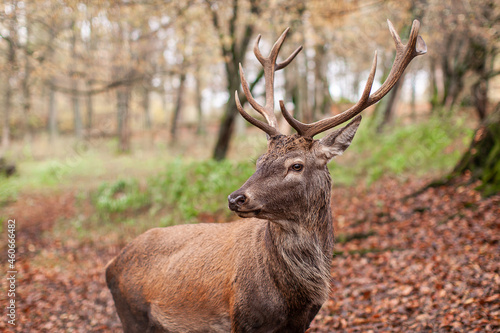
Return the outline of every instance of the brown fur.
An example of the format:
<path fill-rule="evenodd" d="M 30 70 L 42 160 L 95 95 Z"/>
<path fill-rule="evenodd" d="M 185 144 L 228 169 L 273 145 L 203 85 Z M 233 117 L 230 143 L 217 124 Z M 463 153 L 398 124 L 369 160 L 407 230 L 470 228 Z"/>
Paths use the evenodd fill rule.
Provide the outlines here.
<path fill-rule="evenodd" d="M 239 190 L 230 195 L 230 207 L 247 220 L 223 224 L 181 225 L 150 230 L 131 242 L 106 268 L 106 278 L 125 332 L 305 332 L 317 312 L 328 296 L 333 245 L 333 230 L 330 203 L 331 183 L 327 165 L 331 157 L 348 146 L 359 123 L 358 119 L 330 137 L 319 141 L 295 135 L 286 136 L 280 135 L 270 138 L 268 151 L 258 159 L 256 171 Z M 300 172 L 294 171 L 290 165 L 301 163 L 304 167 Z M 244 196 L 244 202 L 233 203 L 240 196 Z"/>

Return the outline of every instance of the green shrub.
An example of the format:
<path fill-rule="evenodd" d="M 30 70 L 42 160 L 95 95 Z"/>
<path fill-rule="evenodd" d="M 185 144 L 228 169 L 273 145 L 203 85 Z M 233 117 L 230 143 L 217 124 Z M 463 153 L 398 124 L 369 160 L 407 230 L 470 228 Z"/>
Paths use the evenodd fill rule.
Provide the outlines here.
<path fill-rule="evenodd" d="M 370 184 L 385 175 L 399 176 L 413 174 L 419 176 L 430 173 L 451 170 L 460 156 L 462 147 L 467 145 L 472 135 L 472 131 L 467 126 L 462 118 L 445 119 L 433 116 L 429 121 L 407 125 L 397 124 L 389 128 L 383 133 L 376 133 L 375 128 L 370 127 L 363 123 L 346 155 L 347 162 L 341 161 L 339 165 L 331 162 L 330 167 L 333 177 L 341 183 L 350 184 L 355 180 L 364 179 Z M 455 145 L 460 149 L 453 149 Z"/>
<path fill-rule="evenodd" d="M 219 213 L 230 214 L 229 210 L 225 213 L 227 196 L 242 185 L 254 171 L 253 164 L 246 162 L 236 162 L 226 161 L 218 162 L 211 160 L 186 162 L 180 159 L 176 159 L 166 165 L 163 171 L 147 180 L 145 188 L 141 189 L 136 179 L 120 180 L 113 183 L 103 183 L 92 197 L 94 205 L 100 214 L 109 217 L 114 213 L 133 213 L 148 207 L 150 215 L 158 215 L 166 210 L 168 215 L 161 218 L 161 225 L 169 225 L 177 223 L 188 223 L 195 222 L 201 213 L 214 214 Z M 119 218 L 124 219 L 123 214 Z"/>
<path fill-rule="evenodd" d="M 145 191 L 141 191 L 138 181 L 134 179 L 127 180 L 119 180 L 113 183 L 103 183 L 98 189 L 94 199 L 95 205 L 98 211 L 102 213 L 119 213 L 131 210 L 136 210 L 147 206 L 151 204 L 151 197 L 147 190 Z"/>
<path fill-rule="evenodd" d="M 177 212 L 184 221 L 189 222 L 193 220 L 201 213 L 215 213 L 225 207 L 225 203 L 229 194 L 241 186 L 254 171 L 254 166 L 247 162 L 234 162 L 226 160 L 219 162 L 212 160 L 187 162 L 177 159 L 172 163 L 167 165 L 164 171 L 148 180 L 148 188 L 151 192 L 153 202 L 156 207 L 167 204 L 176 212 Z"/>

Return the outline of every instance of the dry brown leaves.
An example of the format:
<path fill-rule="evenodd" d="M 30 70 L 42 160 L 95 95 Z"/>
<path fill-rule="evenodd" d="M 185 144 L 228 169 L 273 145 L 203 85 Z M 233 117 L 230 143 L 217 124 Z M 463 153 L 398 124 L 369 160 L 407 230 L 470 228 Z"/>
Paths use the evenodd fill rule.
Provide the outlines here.
<path fill-rule="evenodd" d="M 311 332 L 491 332 L 500 330 L 500 195 L 483 200 L 474 189 L 477 184 L 432 188 L 417 196 L 401 200 L 424 184 L 417 182 L 400 183 L 388 180 L 368 189 L 334 189 L 334 213 L 337 223 L 335 232 L 347 234 L 366 234 L 367 238 L 353 240 L 336 246 L 336 250 L 344 252 L 335 257 L 332 270 L 332 291 L 329 299 L 313 323 Z"/>
<path fill-rule="evenodd" d="M 362 237 L 345 237 L 345 243 L 337 243 L 332 272 L 332 293 L 313 323 L 310 332 L 491 332 L 500 330 L 500 195 L 484 199 L 474 190 L 475 184 L 432 188 L 417 196 L 402 200 L 404 196 L 413 193 L 425 184 L 421 180 L 402 183 L 392 179 L 374 185 L 368 189 L 363 187 L 334 189 L 333 199 L 336 233 L 341 236 L 357 235 Z M 0 331 L 31 332 L 121 332 L 121 326 L 105 283 L 104 266 L 117 253 L 124 242 L 113 235 L 99 235 L 92 242 L 78 240 L 70 229 L 62 233 L 53 233 L 50 229 L 52 219 L 75 214 L 72 195 L 49 198 L 37 198 L 32 206 L 37 208 L 16 210 L 11 207 L 8 213 L 25 219 L 25 230 L 19 230 L 18 293 L 18 319 L 16 329 L 12 330 L 4 320 L 0 320 Z M 1 284 L 0 303 L 5 304 L 5 283 Z"/>

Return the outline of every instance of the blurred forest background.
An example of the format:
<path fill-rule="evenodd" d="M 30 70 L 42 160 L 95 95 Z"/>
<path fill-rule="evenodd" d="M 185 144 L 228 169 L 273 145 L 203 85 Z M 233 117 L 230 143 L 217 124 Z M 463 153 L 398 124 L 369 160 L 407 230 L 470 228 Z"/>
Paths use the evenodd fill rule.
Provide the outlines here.
<path fill-rule="evenodd" d="M 276 100 L 282 99 L 302 122 L 312 122 L 341 112 L 357 102 L 366 81 L 375 49 L 379 58 L 374 90 L 386 79 L 396 51 L 385 20 L 390 19 L 405 43 L 414 19 L 421 21 L 420 33 L 429 48 L 426 56 L 415 58 L 399 82 L 383 100 L 364 112 L 364 120 L 349 151 L 330 166 L 334 184 L 338 272 L 335 264 L 333 295 L 313 325 L 316 332 L 382 329 L 382 324 L 403 330 L 486 331 L 500 328 L 499 292 L 487 287 L 500 284 L 498 265 L 500 164 L 500 4 L 494 0 L 337 0 L 333 1 L 187 0 L 87 0 L 4 0 L 0 7 L 0 219 L 16 218 L 18 222 L 20 263 L 19 321 L 29 331 L 119 331 L 120 325 L 102 275 L 104 265 L 132 238 L 152 227 L 195 222 L 219 222 L 234 219 L 226 207 L 226 196 L 237 188 L 253 173 L 255 160 L 266 148 L 265 134 L 243 121 L 235 106 L 234 90 L 245 103 L 237 67 L 242 63 L 254 95 L 261 101 L 264 91 L 263 72 L 251 49 L 258 34 L 262 34 L 261 49 L 265 54 L 284 28 L 292 28 L 281 53 L 288 54 L 301 44 L 305 48 L 289 66 L 276 74 Z M 290 127 L 283 121 L 282 133 L 290 133 Z"/>

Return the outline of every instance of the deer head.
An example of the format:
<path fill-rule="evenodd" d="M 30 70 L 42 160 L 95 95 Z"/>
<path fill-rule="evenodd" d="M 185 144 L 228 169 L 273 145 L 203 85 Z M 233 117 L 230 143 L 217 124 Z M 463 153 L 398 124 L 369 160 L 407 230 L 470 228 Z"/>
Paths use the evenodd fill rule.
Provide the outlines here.
<path fill-rule="evenodd" d="M 228 196 L 229 208 L 242 217 L 254 217 L 277 220 L 293 220 L 302 217 L 300 212 L 309 213 L 318 202 L 319 197 L 329 194 L 330 184 L 327 165 L 332 158 L 343 153 L 349 146 L 361 121 L 360 112 L 378 101 L 390 91 L 413 58 L 426 52 L 426 45 L 422 38 L 418 36 L 419 22 L 415 20 L 412 26 L 409 41 L 405 46 L 391 23 L 388 19 L 389 28 L 396 45 L 396 58 L 387 79 L 377 91 L 371 94 L 377 63 L 377 53 L 375 53 L 370 73 L 360 100 L 354 106 L 338 115 L 310 124 L 304 124 L 292 117 L 281 99 L 280 104 L 281 111 L 285 119 L 298 133 L 286 136 L 279 132 L 274 111 L 274 72 L 287 66 L 303 48 L 298 48 L 284 61 L 280 63 L 276 62 L 280 48 L 284 41 L 289 29 L 284 31 L 272 48 L 268 57 L 263 57 L 259 49 L 260 34 L 254 44 L 254 53 L 264 68 L 266 92 L 266 102 L 264 106 L 257 103 L 251 93 L 240 64 L 240 76 L 244 93 L 251 106 L 267 119 L 267 124 L 250 116 L 243 108 L 236 91 L 236 99 L 238 111 L 246 120 L 266 133 L 268 138 L 268 151 L 258 159 L 256 171 L 241 188 Z M 345 122 L 354 118 L 349 124 L 332 132 L 320 140 L 315 140 L 314 136 Z M 304 196 L 309 200 L 304 200 Z"/>

